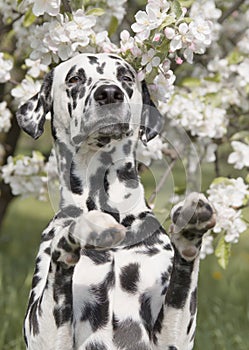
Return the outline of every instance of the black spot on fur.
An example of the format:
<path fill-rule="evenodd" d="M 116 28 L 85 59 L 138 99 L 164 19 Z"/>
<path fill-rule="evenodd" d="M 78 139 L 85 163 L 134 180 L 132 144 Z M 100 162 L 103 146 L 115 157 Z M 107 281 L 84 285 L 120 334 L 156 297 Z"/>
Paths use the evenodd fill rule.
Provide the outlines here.
<path fill-rule="evenodd" d="M 72 117 L 72 108 L 71 103 L 68 103 L 67 107 L 68 105 L 68 112 L 71 119 Z"/>
<path fill-rule="evenodd" d="M 142 336 L 142 332 L 139 323 L 132 320 L 132 319 L 129 318 L 124 321 L 119 322 L 115 331 L 113 339 L 116 346 L 121 349 L 131 349 L 135 350 L 140 349 L 138 345 L 141 340 Z"/>
<path fill-rule="evenodd" d="M 109 55 L 109 57 L 115 60 L 121 60 L 121 58 L 117 56 L 111 55 Z"/>
<path fill-rule="evenodd" d="M 104 178 L 104 189 L 106 193 L 107 194 L 108 194 L 109 186 L 108 177 L 109 171 L 108 169 L 105 173 Z"/>
<path fill-rule="evenodd" d="M 134 82 L 135 77 L 134 76 L 130 69 L 126 68 L 122 66 L 119 66 L 117 70 L 117 79 L 121 82 L 123 89 L 127 92 L 127 96 L 128 94 L 129 98 L 131 98 L 133 94 L 133 90 L 132 86 Z M 131 79 L 131 81 L 130 82 L 124 81 L 122 78 L 126 75 L 128 75 Z"/>
<path fill-rule="evenodd" d="M 126 227 L 128 227 L 132 225 L 132 224 L 135 220 L 136 219 L 134 215 L 130 214 L 132 215 L 128 215 L 122 220 L 121 224 Z"/>
<path fill-rule="evenodd" d="M 70 170 L 70 187 L 73 193 L 81 195 L 83 192 L 83 190 L 82 183 L 79 177 L 74 174 L 75 165 L 74 162 L 72 162 Z"/>
<path fill-rule="evenodd" d="M 148 212 L 145 218 L 141 223 L 136 226 L 136 230 L 134 231 L 131 229 L 127 229 L 126 234 L 126 236 L 122 243 L 122 245 L 126 246 L 126 250 L 136 246 L 137 247 L 143 246 L 147 248 L 150 247 L 154 247 L 156 243 L 157 244 L 161 244 L 163 243 L 161 239 L 160 238 L 160 234 L 161 234 L 163 230 L 160 224 L 153 214 Z"/>
<path fill-rule="evenodd" d="M 157 318 L 157 319 L 154 325 L 153 332 L 153 340 L 154 344 L 157 344 L 157 338 L 156 334 L 161 332 L 162 328 L 162 324 L 164 317 L 164 307 L 162 306 Z"/>
<path fill-rule="evenodd" d="M 108 350 L 104 344 L 105 343 L 95 341 L 93 342 L 89 343 L 91 344 L 86 345 L 86 348 L 84 349 L 89 350 Z"/>
<path fill-rule="evenodd" d="M 57 246 L 59 247 L 57 248 L 60 248 L 67 252 L 72 252 L 72 247 L 68 242 L 65 237 L 61 237 L 61 239 L 59 241 Z"/>
<path fill-rule="evenodd" d="M 83 308 L 82 312 L 81 321 L 85 321 L 88 320 L 94 333 L 98 329 L 104 327 L 108 323 L 109 317 L 109 307 L 108 290 L 113 286 L 114 280 L 114 274 L 111 270 L 105 277 L 103 282 L 99 284 L 91 285 L 89 291 L 95 298 L 96 302 L 92 303 L 86 303 Z"/>
<path fill-rule="evenodd" d="M 103 163 L 105 165 L 112 164 L 112 158 L 110 153 L 108 152 L 102 152 L 100 156 L 100 160 L 102 164 Z"/>
<path fill-rule="evenodd" d="M 97 209 L 96 205 L 94 201 L 91 197 L 88 197 L 86 202 L 87 208 L 89 211 Z"/>
<path fill-rule="evenodd" d="M 189 334 L 192 326 L 193 324 L 194 319 L 192 316 L 191 318 L 188 325 L 187 330 L 187 334 Z"/>
<path fill-rule="evenodd" d="M 36 287 L 36 286 L 39 282 L 41 279 L 38 275 L 34 275 L 32 281 L 32 289 Z"/>
<path fill-rule="evenodd" d="M 193 269 L 193 261 L 188 262 L 182 258 L 177 250 L 175 248 L 175 252 L 173 270 L 171 276 L 171 280 L 166 296 L 166 304 L 175 308 L 180 309 L 184 307 L 189 292 L 191 280 L 191 276 Z"/>
<path fill-rule="evenodd" d="M 32 332 L 34 336 L 38 334 L 39 334 L 39 325 L 37 315 L 37 311 L 38 303 L 39 299 L 37 299 L 32 305 L 30 309 L 29 316 L 30 328 L 30 332 Z"/>
<path fill-rule="evenodd" d="M 148 333 L 150 338 L 151 338 L 152 334 L 152 322 L 151 303 L 151 298 L 147 293 L 143 293 L 140 297 L 139 302 L 140 300 L 140 315 L 143 320 L 143 322 Z"/>
<path fill-rule="evenodd" d="M 173 223 L 177 223 L 176 222 L 180 214 L 182 207 L 181 206 L 177 208 L 177 209 L 173 214 L 173 215 L 172 219 Z"/>
<path fill-rule="evenodd" d="M 169 243 L 165 245 L 164 244 L 163 249 L 168 251 L 172 251 L 173 248 L 172 247 L 170 243 Z"/>
<path fill-rule="evenodd" d="M 74 268 L 70 267 L 66 269 L 63 268 L 62 263 L 56 266 L 54 282 L 53 295 L 55 303 L 53 312 L 55 320 L 57 327 L 59 327 L 66 323 L 70 321 L 72 317 L 72 277 Z M 63 299 L 63 305 L 59 302 Z"/>
<path fill-rule="evenodd" d="M 90 56 L 90 55 L 86 57 L 89 59 L 89 62 L 92 66 L 94 64 L 98 64 L 98 58 L 95 56 Z"/>
<path fill-rule="evenodd" d="M 76 65 L 75 65 L 71 67 L 66 76 L 66 81 L 68 81 L 75 71 L 76 67 Z"/>
<path fill-rule="evenodd" d="M 97 69 L 96 69 L 99 74 L 103 74 L 104 72 L 104 68 L 106 64 L 104 61 L 102 64 L 97 67 Z"/>
<path fill-rule="evenodd" d="M 129 293 L 133 293 L 137 292 L 138 287 L 137 284 L 139 281 L 140 276 L 139 273 L 139 264 L 137 263 L 130 263 L 130 264 L 124 267 L 122 267 L 120 277 L 120 282 L 122 289 Z"/>
<path fill-rule="evenodd" d="M 130 140 L 129 139 L 127 143 L 123 145 L 123 150 L 126 156 L 130 154 L 131 150 L 132 141 Z"/>
<path fill-rule="evenodd" d="M 138 187 L 139 181 L 137 172 L 134 166 L 133 167 L 131 162 L 127 162 L 125 165 L 117 170 L 117 176 L 120 182 L 124 182 L 126 187 L 129 188 L 133 188 L 133 189 Z"/>
<path fill-rule="evenodd" d="M 155 247 L 147 247 L 139 253 L 150 256 L 156 255 L 159 251 L 159 249 Z"/>
<path fill-rule="evenodd" d="M 51 240 L 54 236 L 55 231 L 54 228 L 52 229 L 47 233 L 43 233 L 42 235 L 42 239 L 41 240 L 42 242 Z"/>
<path fill-rule="evenodd" d="M 51 251 L 50 247 L 47 247 L 44 251 L 46 254 L 50 256 L 51 252 Z"/>
<path fill-rule="evenodd" d="M 190 308 L 190 312 L 192 316 L 196 313 L 197 305 L 197 288 L 191 293 Z"/>
<path fill-rule="evenodd" d="M 82 254 L 90 259 L 95 263 L 93 264 L 99 265 L 104 264 L 111 261 L 111 256 L 109 252 L 105 251 L 101 251 L 88 249 L 84 249 L 82 252 Z"/>
<path fill-rule="evenodd" d="M 71 205 L 70 205 L 65 207 L 56 215 L 56 219 L 65 218 L 69 217 L 70 218 L 76 218 L 83 214 L 83 210 L 78 207 Z"/>

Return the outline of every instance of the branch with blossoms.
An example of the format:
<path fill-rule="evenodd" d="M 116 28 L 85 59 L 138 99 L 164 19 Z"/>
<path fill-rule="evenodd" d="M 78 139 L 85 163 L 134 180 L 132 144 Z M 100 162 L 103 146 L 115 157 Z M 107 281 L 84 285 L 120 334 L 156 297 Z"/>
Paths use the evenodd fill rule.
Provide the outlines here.
<path fill-rule="evenodd" d="M 10 24 L 14 38 L 14 45 L 5 45 L 11 41 L 5 32 L 1 32 L 0 57 L 0 82 L 5 88 L 1 90 L 4 98 L 0 105 L 0 131 L 4 136 L 10 131 L 13 124 L 12 110 L 39 91 L 43 77 L 54 65 L 82 52 L 107 52 L 121 55 L 136 69 L 140 80 L 146 79 L 152 98 L 165 117 L 165 128 L 161 135 L 146 145 L 140 144 L 138 148 L 138 157 L 147 167 L 156 162 L 165 163 L 164 159 L 168 157 L 170 166 L 165 169 L 159 184 L 149 200 L 154 207 L 156 196 L 169 176 L 169 168 L 174 174 L 174 167 L 180 163 L 184 164 L 186 181 L 183 192 L 182 186 L 175 186 L 174 197 L 180 198 L 184 191 L 199 190 L 200 174 L 197 169 L 207 163 L 219 170 L 219 178 L 212 177 L 205 189 L 217 212 L 217 226 L 206 235 L 201 253 L 203 258 L 207 255 L 215 253 L 221 266 L 226 267 L 229 260 L 231 244 L 238 242 L 242 233 L 248 230 L 247 212 L 249 193 L 248 185 L 249 153 L 249 77 L 249 31 L 248 26 L 249 12 L 244 1 L 233 2 L 229 0 L 220 8 L 220 2 L 212 0 L 185 1 L 177 0 L 148 0 L 146 6 L 134 14 L 134 20 L 129 31 L 123 27 L 127 4 L 127 0 L 83 0 L 79 1 L 58 0 L 42 2 L 38 0 L 20 0 L 18 7 L 9 0 L 0 5 L 1 22 L 6 29 Z M 44 200 L 46 196 L 45 180 L 56 181 L 56 174 L 46 175 L 46 169 L 55 162 L 53 156 L 47 163 L 40 153 L 33 153 L 31 157 L 25 156 L 13 156 L 14 150 L 6 163 L 2 166 L 1 177 L 11 188 L 13 194 L 23 196 L 29 194 Z M 3 135 L 0 147 L 0 157 L 4 163 L 6 149 Z"/>

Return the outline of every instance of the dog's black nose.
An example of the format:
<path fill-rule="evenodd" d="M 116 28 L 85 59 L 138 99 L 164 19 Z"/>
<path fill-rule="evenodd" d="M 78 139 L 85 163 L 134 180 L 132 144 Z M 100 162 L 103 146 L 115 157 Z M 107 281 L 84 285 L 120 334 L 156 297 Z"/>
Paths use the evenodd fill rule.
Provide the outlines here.
<path fill-rule="evenodd" d="M 120 88 L 118 86 L 114 85 L 103 85 L 99 87 L 98 87 L 94 94 L 94 98 L 96 102 L 98 102 L 99 105 L 103 105 L 121 102 L 125 101 L 124 100 L 124 94 Z"/>

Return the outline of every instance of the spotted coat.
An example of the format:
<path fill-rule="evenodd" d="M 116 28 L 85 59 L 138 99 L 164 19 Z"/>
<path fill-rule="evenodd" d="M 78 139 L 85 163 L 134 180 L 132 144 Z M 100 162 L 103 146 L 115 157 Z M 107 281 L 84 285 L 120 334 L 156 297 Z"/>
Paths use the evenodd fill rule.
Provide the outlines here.
<path fill-rule="evenodd" d="M 136 161 L 136 148 L 139 138 L 145 143 L 157 135 L 162 125 L 162 117 L 151 100 L 146 84 L 138 81 L 136 73 L 130 65 L 118 56 L 106 54 L 81 54 L 55 67 L 46 77 L 39 93 L 20 107 L 17 113 L 18 124 L 35 139 L 42 134 L 47 112 L 51 113 L 51 128 L 55 146 L 60 184 L 60 209 L 42 234 L 25 320 L 24 331 L 26 345 L 28 350 L 150 350 L 154 349 L 189 350 L 193 348 L 196 318 L 197 281 L 200 247 L 204 232 L 215 224 L 213 209 L 202 194 L 193 193 L 172 210 L 172 225 L 168 236 L 145 201 L 143 188 L 138 175 Z"/>

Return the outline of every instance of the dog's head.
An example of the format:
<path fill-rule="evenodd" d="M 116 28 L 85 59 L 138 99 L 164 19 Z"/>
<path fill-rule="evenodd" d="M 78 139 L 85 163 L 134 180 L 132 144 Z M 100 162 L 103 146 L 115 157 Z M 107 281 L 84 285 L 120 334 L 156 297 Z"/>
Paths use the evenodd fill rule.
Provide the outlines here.
<path fill-rule="evenodd" d="M 78 145 L 84 142 L 102 147 L 113 139 L 121 139 L 135 133 L 139 134 L 143 141 L 148 141 L 157 135 L 162 126 L 162 117 L 151 100 L 146 84 L 138 81 L 136 72 L 126 61 L 116 55 L 106 54 L 79 54 L 73 58 L 60 64 L 49 73 L 45 78 L 39 93 L 22 105 L 17 112 L 17 119 L 21 128 L 36 139 L 42 134 L 44 126 L 46 114 L 50 112 L 52 117 L 52 129 L 54 138 L 74 145 Z"/>

